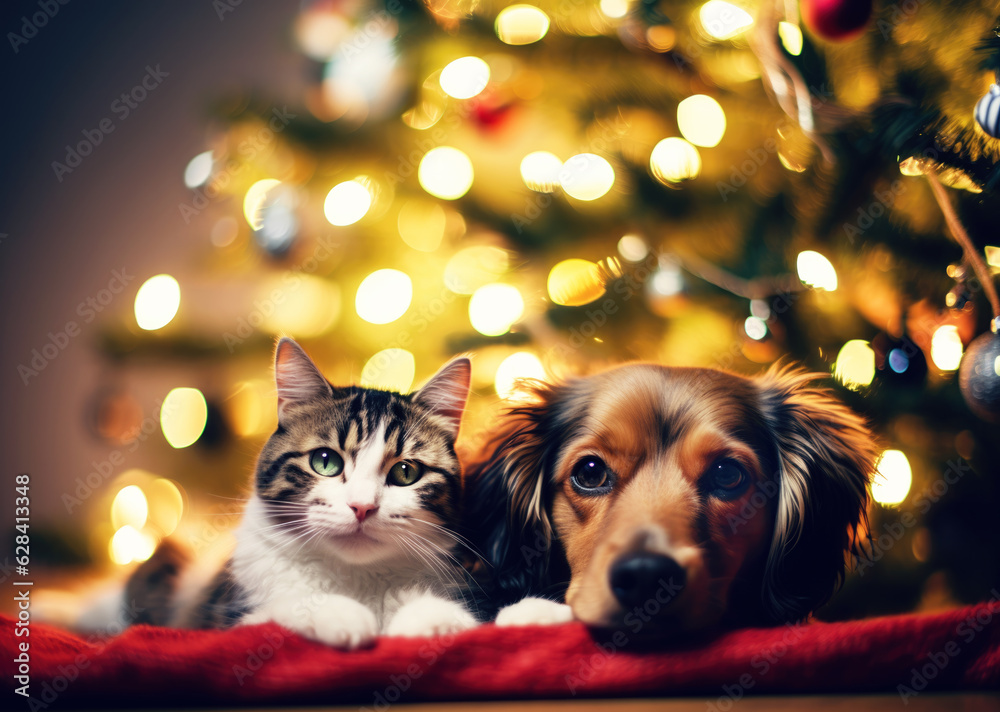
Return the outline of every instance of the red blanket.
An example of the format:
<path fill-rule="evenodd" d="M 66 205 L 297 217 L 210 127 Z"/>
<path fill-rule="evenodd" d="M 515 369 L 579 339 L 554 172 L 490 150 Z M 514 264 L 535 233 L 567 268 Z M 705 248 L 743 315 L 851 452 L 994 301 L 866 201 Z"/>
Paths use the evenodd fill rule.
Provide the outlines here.
<path fill-rule="evenodd" d="M 1000 684 L 1000 603 L 993 602 L 943 613 L 898 616 L 835 624 L 820 623 L 729 632 L 707 640 L 651 646 L 639 643 L 629 631 L 597 640 L 581 625 L 503 629 L 488 625 L 462 634 L 435 639 L 382 639 L 371 649 L 344 653 L 304 639 L 275 625 L 240 627 L 227 631 L 187 631 L 139 626 L 111 639 L 90 641 L 53 627 L 32 623 L 29 637 L 14 637 L 15 623 L 9 617 L 0 621 L 4 665 L 3 685 L 21 688 L 11 664 L 21 642 L 29 641 L 29 695 L 37 702 L 53 706 L 90 705 L 103 707 L 225 704 L 354 703 L 379 710 L 396 701 L 530 697 L 708 695 L 721 711 L 741 696 L 761 693 L 886 692 L 915 696 L 926 690 L 997 688 Z"/>

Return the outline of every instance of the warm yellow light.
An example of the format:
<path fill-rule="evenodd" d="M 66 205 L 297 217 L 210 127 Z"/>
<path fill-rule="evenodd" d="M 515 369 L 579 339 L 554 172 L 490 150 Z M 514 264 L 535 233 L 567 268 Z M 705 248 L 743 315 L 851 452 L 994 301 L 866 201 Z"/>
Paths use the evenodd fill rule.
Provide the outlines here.
<path fill-rule="evenodd" d="M 593 201 L 603 196 L 613 187 L 615 180 L 615 173 L 613 168 L 607 160 L 595 154 L 584 153 L 575 155 L 565 162 L 559 175 L 560 184 L 565 192 L 572 197 L 582 201 Z"/>
<path fill-rule="evenodd" d="M 415 360 L 413 354 L 405 349 L 397 348 L 389 348 L 378 352 L 371 357 L 363 367 L 360 380 L 361 386 L 403 393 L 409 392 L 415 376 Z"/>
<path fill-rule="evenodd" d="M 468 99 L 477 95 L 484 90 L 490 80 L 490 69 L 488 63 L 477 57 L 469 56 L 452 61 L 442 71 L 439 79 L 442 90 L 451 97 L 458 99 Z"/>
<path fill-rule="evenodd" d="M 175 316 L 179 308 L 181 296 L 179 283 L 171 275 L 161 274 L 150 278 L 141 286 L 136 295 L 134 306 L 134 312 L 138 326 L 145 330 L 157 330 L 167 325 Z"/>
<path fill-rule="evenodd" d="M 263 217 L 262 210 L 266 199 L 269 192 L 282 183 L 276 179 L 264 179 L 256 182 L 248 189 L 243 202 L 243 212 L 246 220 L 252 229 L 259 230 L 263 227 Z"/>
<path fill-rule="evenodd" d="M 719 40 L 731 39 L 749 28 L 753 22 L 752 16 L 743 9 L 731 3 L 720 0 L 709 0 L 700 8 L 699 15 L 701 24 L 707 34 L 713 38 Z"/>
<path fill-rule="evenodd" d="M 418 170 L 418 181 L 423 189 L 436 197 L 447 200 L 455 200 L 465 195 L 472 186 L 474 175 L 472 163 L 468 156 L 458 149 L 446 145 L 429 150 L 421 159 Z"/>
<path fill-rule="evenodd" d="M 517 288 L 507 284 L 493 283 L 481 287 L 475 291 L 470 300 L 469 307 L 470 322 L 475 330 L 487 336 L 498 336 L 508 332 L 513 324 L 524 314 L 524 301 Z"/>
<path fill-rule="evenodd" d="M 645 241 L 637 235 L 628 234 L 619 239 L 617 249 L 622 258 L 630 262 L 639 262 L 646 258 L 649 253 L 649 248 Z"/>
<path fill-rule="evenodd" d="M 744 330 L 748 337 L 755 340 L 761 340 L 765 338 L 767 334 L 767 326 L 765 321 L 757 316 L 748 316 L 744 323 Z"/>
<path fill-rule="evenodd" d="M 276 403 L 274 397 L 274 388 L 272 383 L 259 379 L 237 383 L 231 395 L 225 400 L 224 404 L 230 425 L 234 433 L 240 437 L 249 437 L 265 433 L 276 422 L 273 415 Z"/>
<path fill-rule="evenodd" d="M 1000 247 L 988 245 L 984 248 L 986 258 L 988 265 L 994 268 L 1000 268 Z"/>
<path fill-rule="evenodd" d="M 116 530 L 126 525 L 130 525 L 136 529 L 141 529 L 146 523 L 148 516 L 148 505 L 146 497 L 141 488 L 135 485 L 129 485 L 121 489 L 114 498 L 111 508 L 111 517 L 112 525 Z"/>
<path fill-rule="evenodd" d="M 579 306 L 590 303 L 599 298 L 606 292 L 598 265 L 588 260 L 573 258 L 558 262 L 550 271 L 547 282 L 547 290 L 550 298 L 554 303 L 565 306 Z"/>
<path fill-rule="evenodd" d="M 699 152 L 693 145 L 684 139 L 676 137 L 671 137 L 662 140 L 654 147 L 650 157 L 650 169 L 655 178 L 665 184 L 677 183 L 696 178 L 700 173 L 702 164 Z"/>
<path fill-rule="evenodd" d="M 797 260 L 797 272 L 800 280 L 805 284 L 814 288 L 829 291 L 836 291 L 838 284 L 838 279 L 836 271 L 831 262 L 823 255 L 817 252 L 809 250 L 799 253 Z"/>
<path fill-rule="evenodd" d="M 912 482 L 912 472 L 910 464 L 904 453 L 898 450 L 885 450 L 879 459 L 876 466 L 876 476 L 871 484 L 872 496 L 875 501 L 884 505 L 894 505 L 902 503 L 905 499 L 910 489 Z"/>
<path fill-rule="evenodd" d="M 264 280 L 260 286 L 254 309 L 263 316 L 262 328 L 275 335 L 282 334 L 300 338 L 313 338 L 326 332 L 334 326 L 340 316 L 341 304 L 341 291 L 338 284 L 314 275 L 291 272 L 285 272 Z"/>
<path fill-rule="evenodd" d="M 332 188 L 325 199 L 324 212 L 326 218 L 333 226 L 347 226 L 355 223 L 362 219 L 370 209 L 372 201 L 372 195 L 366 186 L 355 180 L 341 182 Z"/>
<path fill-rule="evenodd" d="M 187 187 L 193 189 L 203 185 L 208 181 L 211 176 L 214 164 L 212 151 L 208 151 L 197 155 L 187 165 L 184 172 L 184 182 Z"/>
<path fill-rule="evenodd" d="M 964 350 L 960 335 L 956 326 L 952 325 L 942 325 L 933 333 L 931 345 L 931 357 L 937 368 L 943 371 L 953 371 L 958 369 Z"/>
<path fill-rule="evenodd" d="M 183 511 L 183 497 L 179 489 L 171 480 L 159 478 L 145 486 L 148 493 L 149 511 L 149 518 L 150 522 L 162 536 L 167 536 L 174 532 L 180 521 Z"/>
<path fill-rule="evenodd" d="M 803 36 L 801 30 L 797 24 L 784 21 L 779 22 L 778 31 L 779 37 L 785 49 L 790 55 L 797 56 L 801 54 L 803 47 Z"/>
<path fill-rule="evenodd" d="M 146 561 L 155 550 L 157 542 L 151 535 L 144 531 L 140 531 L 129 525 L 125 525 L 117 530 L 110 541 L 109 552 L 112 562 L 121 565 L 125 565 L 134 561 Z"/>
<path fill-rule="evenodd" d="M 525 156 L 520 165 L 520 171 L 522 179 L 527 187 L 534 191 L 544 193 L 552 193 L 559 185 L 559 175 L 562 170 L 563 163 L 556 155 L 546 151 L 536 151 Z"/>
<path fill-rule="evenodd" d="M 509 269 L 509 255 L 504 249 L 491 246 L 481 245 L 462 249 L 452 256 L 445 268 L 444 281 L 448 289 L 459 294 L 472 294 L 481 287 L 494 281 Z"/>
<path fill-rule="evenodd" d="M 837 356 L 834 368 L 834 375 L 844 386 L 856 390 L 861 387 L 869 385 L 874 378 L 876 369 L 875 362 L 875 353 L 867 341 L 861 340 L 850 340 L 844 344 Z"/>
<path fill-rule="evenodd" d="M 374 324 L 384 324 L 392 322 L 401 317 L 408 309 L 412 300 L 412 283 L 409 275 L 394 269 L 380 269 L 367 276 L 358 287 L 355 303 L 358 315 L 364 320 Z"/>
<path fill-rule="evenodd" d="M 696 146 L 711 147 L 718 145 L 724 135 L 726 128 L 726 119 L 724 111 L 715 99 L 706 95 L 693 95 L 680 102 L 677 109 L 678 127 L 684 138 Z"/>
<path fill-rule="evenodd" d="M 539 41 L 545 36 L 549 28 L 550 23 L 548 15 L 537 7 L 526 4 L 517 4 L 506 7 L 498 14 L 495 25 L 497 35 L 502 42 L 511 45 L 525 45 Z"/>
<path fill-rule="evenodd" d="M 160 424 L 164 437 L 171 446 L 178 449 L 187 447 L 196 442 L 203 432 L 207 423 L 208 409 L 204 396 L 197 388 L 180 387 L 170 391 L 164 399 L 160 412 Z"/>
<path fill-rule="evenodd" d="M 612 19 L 618 19 L 624 17 L 628 12 L 629 7 L 628 0 L 601 0 L 599 5 L 603 14 Z"/>
<path fill-rule="evenodd" d="M 517 395 L 517 383 L 519 379 L 531 379 L 546 380 L 545 370 L 541 362 L 535 355 L 528 352 L 517 352 L 504 359 L 496 370 L 494 384 L 496 391 L 501 398 L 512 399 Z"/>
<path fill-rule="evenodd" d="M 430 200 L 412 199 L 403 204 L 398 215 L 397 225 L 400 236 L 406 244 L 417 250 L 425 252 L 433 252 L 440 246 L 447 227 L 447 216 L 443 207 L 439 204 Z"/>

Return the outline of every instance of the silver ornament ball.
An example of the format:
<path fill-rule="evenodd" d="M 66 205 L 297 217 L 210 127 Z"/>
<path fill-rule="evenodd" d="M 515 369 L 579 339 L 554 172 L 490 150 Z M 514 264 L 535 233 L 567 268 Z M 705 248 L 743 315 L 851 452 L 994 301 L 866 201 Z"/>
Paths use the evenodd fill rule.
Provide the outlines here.
<path fill-rule="evenodd" d="M 980 335 L 970 344 L 962 359 L 959 374 L 959 385 L 964 398 L 969 407 L 978 417 L 991 422 L 1000 422 L 1000 333 L 994 332 Z M 1000 317 L 994 320 L 994 330 L 1000 325 Z"/>
<path fill-rule="evenodd" d="M 992 84 L 989 90 L 976 104 L 974 115 L 976 121 L 986 133 L 995 138 L 1000 137 L 1000 87 L 996 84 Z"/>

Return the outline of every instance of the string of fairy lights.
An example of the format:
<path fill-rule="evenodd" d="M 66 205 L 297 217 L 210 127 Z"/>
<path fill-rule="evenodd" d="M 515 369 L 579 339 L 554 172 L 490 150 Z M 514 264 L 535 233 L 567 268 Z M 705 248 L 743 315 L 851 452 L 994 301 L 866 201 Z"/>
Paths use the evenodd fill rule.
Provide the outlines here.
<path fill-rule="evenodd" d="M 518 329 L 542 339 L 530 326 L 539 304 L 518 281 L 517 255 L 500 244 L 462 244 L 469 225 L 456 203 L 489 174 L 478 174 L 476 160 L 461 148 L 444 143 L 422 151 L 415 171 L 422 196 L 397 190 L 374 170 L 324 184 L 322 201 L 310 200 L 302 181 L 265 175 L 240 188 L 242 222 L 231 214 L 217 219 L 209 239 L 218 250 L 231 250 L 248 227 L 255 244 L 270 255 L 281 256 L 292 250 L 304 226 L 320 218 L 337 230 L 390 220 L 401 243 L 419 254 L 441 256 L 443 244 L 457 247 L 430 278 L 423 268 L 380 267 L 364 275 L 348 299 L 344 286 L 318 274 L 301 274 L 296 296 L 261 318 L 258 329 L 309 339 L 333 333 L 349 304 L 362 322 L 377 326 L 398 324 L 422 297 L 429 280 L 467 303 L 468 326 L 483 337 L 502 337 Z M 353 37 L 350 24 L 323 2 L 305 9 L 294 31 L 305 54 L 326 62 L 319 94 L 310 98 L 310 109 L 320 119 L 361 122 L 384 111 L 378 89 L 397 81 L 392 22 L 368 34 L 355 62 L 336 61 L 337 46 Z M 177 484 L 142 471 L 130 471 L 111 503 L 110 559 L 118 565 L 148 559 L 158 541 L 175 530 L 183 512 L 184 492 Z M 725 141 L 727 114 L 715 97 L 697 92 L 677 102 L 677 135 L 664 136 L 648 150 L 648 174 L 665 187 L 678 187 L 700 177 L 703 155 Z M 514 157 L 523 186 L 534 195 L 561 197 L 574 206 L 613 199 L 619 176 L 613 160 L 589 150 L 564 156 L 549 150 L 534 150 Z M 587 306 L 607 294 L 607 278 L 648 259 L 655 249 L 646 237 L 630 232 L 619 236 L 613 253 L 600 262 L 571 256 L 547 267 L 544 302 L 564 306 Z M 397 116 L 404 126 L 419 132 L 432 128 L 445 117 L 445 97 L 462 103 L 476 98 L 490 87 L 498 70 L 487 57 L 465 55 L 441 63 L 421 85 L 416 104 Z M 205 395 L 198 389 L 180 385 L 167 393 L 159 410 L 159 428 L 172 448 L 189 448 L 203 436 L 210 413 Z M 262 377 L 238 382 L 226 402 L 230 428 L 238 438 L 260 438 L 273 426 L 273 385 Z M 134 311 L 137 327 L 148 332 L 167 328 L 186 307 L 183 281 L 164 273 L 149 278 L 136 293 Z M 360 371 L 360 385 L 408 392 L 418 372 L 416 355 L 402 344 L 391 344 L 371 354 Z M 544 39 L 554 22 L 540 7 L 520 3 L 501 9 L 495 17 L 495 37 L 509 46 L 530 45 Z M 502 399 L 515 398 L 518 378 L 548 378 L 553 369 L 530 347 L 510 347 L 502 359 L 491 361 L 493 390 Z M 712 41 L 731 40 L 750 30 L 755 18 L 741 7 L 722 0 L 708 0 L 697 12 L 697 28 Z M 876 377 L 876 354 L 868 340 L 854 339 L 844 343 L 834 362 L 834 376 L 846 387 L 861 391 Z M 884 451 L 872 495 L 886 507 L 905 501 L 913 480 L 909 459 L 901 450 Z M 832 294 L 840 287 L 835 264 L 818 250 L 800 250 L 794 263 L 799 289 Z M 958 370 L 963 354 L 963 341 L 955 324 L 938 325 L 930 340 L 929 355 L 940 375 Z M 669 297 L 683 291 L 686 271 L 712 281 L 683 261 L 662 258 L 644 286 L 651 295 Z M 183 172 L 184 185 L 195 191 L 212 186 L 226 162 L 219 149 L 195 155 Z M 748 339 L 760 342 L 769 336 L 769 294 L 747 295 L 750 312 L 741 328 Z M 589 26 L 607 29 L 627 15 L 629 0 L 599 0 L 598 15 L 587 14 Z M 803 51 L 803 35 L 796 22 L 779 22 L 778 35 L 784 49 L 794 57 Z M 642 41 L 656 52 L 667 52 L 677 40 L 668 26 L 648 26 Z M 806 170 L 793 155 L 778 150 L 778 159 L 789 172 Z M 889 369 L 906 370 L 906 353 L 888 355 Z M 989 264 L 1000 268 L 1000 249 L 996 251 Z"/>

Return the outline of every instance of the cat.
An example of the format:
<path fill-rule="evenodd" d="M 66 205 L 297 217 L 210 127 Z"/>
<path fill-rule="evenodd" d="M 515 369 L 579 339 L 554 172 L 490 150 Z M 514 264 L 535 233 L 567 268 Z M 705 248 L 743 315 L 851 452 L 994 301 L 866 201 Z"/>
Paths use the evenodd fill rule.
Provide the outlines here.
<path fill-rule="evenodd" d="M 136 614 L 131 621 L 199 628 L 221 628 L 272 621 L 310 638 L 348 650 L 369 644 L 379 635 L 418 636 L 457 632 L 478 625 L 464 600 L 471 584 L 454 551 L 462 544 L 458 529 L 461 477 L 454 446 L 469 389 L 470 361 L 461 357 L 446 364 L 421 389 L 409 396 L 375 389 L 332 386 L 297 343 L 285 337 L 276 345 L 275 372 L 278 400 L 278 424 L 258 458 L 253 490 L 235 534 L 236 544 L 231 557 L 207 588 L 190 604 L 169 604 L 178 594 L 187 563 L 183 550 L 168 539 L 132 576 L 124 593 Z"/>

